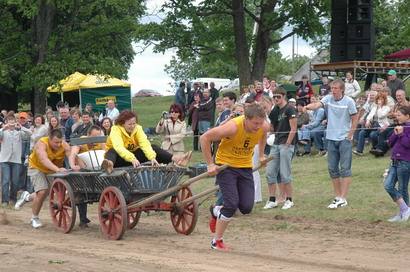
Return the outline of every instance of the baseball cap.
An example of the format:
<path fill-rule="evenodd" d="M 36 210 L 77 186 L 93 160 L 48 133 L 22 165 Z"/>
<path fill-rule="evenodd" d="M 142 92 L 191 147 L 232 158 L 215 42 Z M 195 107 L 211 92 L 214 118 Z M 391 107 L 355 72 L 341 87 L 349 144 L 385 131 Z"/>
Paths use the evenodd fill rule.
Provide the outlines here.
<path fill-rule="evenodd" d="M 28 114 L 25 112 L 21 112 L 18 114 L 19 118 L 23 118 L 28 119 Z"/>
<path fill-rule="evenodd" d="M 290 102 L 296 103 L 296 100 L 293 98 L 291 98 L 287 101 Z"/>
<path fill-rule="evenodd" d="M 396 71 L 392 69 L 393 70 L 389 70 L 388 72 L 388 75 L 396 75 Z"/>

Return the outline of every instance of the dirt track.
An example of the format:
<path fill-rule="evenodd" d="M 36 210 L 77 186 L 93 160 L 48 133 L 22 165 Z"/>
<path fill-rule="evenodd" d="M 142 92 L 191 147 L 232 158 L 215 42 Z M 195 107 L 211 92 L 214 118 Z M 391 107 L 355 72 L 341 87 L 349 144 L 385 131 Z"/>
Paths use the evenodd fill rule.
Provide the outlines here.
<path fill-rule="evenodd" d="M 63 234 L 55 230 L 47 211 L 43 209 L 41 217 L 45 226 L 38 230 L 32 230 L 28 222 L 31 213 L 28 205 L 20 211 L 7 210 L 8 225 L 0 225 L 0 271 L 46 271 L 206 271 L 298 271 L 409 271 L 410 263 L 407 252 L 410 235 L 405 230 L 383 222 L 368 224 L 357 222 L 341 222 L 337 223 L 319 222 L 311 222 L 295 218 L 275 218 L 274 212 L 240 217 L 234 221 L 225 238 L 233 249 L 230 253 L 213 252 L 209 247 L 211 237 L 207 228 L 206 211 L 202 208 L 196 230 L 189 236 L 178 235 L 172 228 L 168 214 L 153 213 L 148 216 L 143 215 L 140 222 L 135 229 L 125 233 L 123 240 L 117 241 L 104 240 L 100 233 L 94 205 L 90 212 L 90 218 L 93 222 L 88 229 L 82 230 L 76 226 L 70 234 Z M 274 227 L 285 222 L 291 224 L 293 228 L 281 230 Z"/>

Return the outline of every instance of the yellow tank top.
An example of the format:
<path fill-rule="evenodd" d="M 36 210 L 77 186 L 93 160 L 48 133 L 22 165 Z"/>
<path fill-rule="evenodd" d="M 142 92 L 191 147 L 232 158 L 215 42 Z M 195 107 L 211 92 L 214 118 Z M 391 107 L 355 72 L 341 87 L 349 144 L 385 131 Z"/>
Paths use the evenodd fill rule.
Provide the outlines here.
<path fill-rule="evenodd" d="M 63 146 L 62 146 L 56 151 L 52 150 L 49 144 L 49 138 L 47 137 L 42 137 L 39 141 L 44 142 L 42 143 L 46 144 L 46 149 L 47 155 L 51 162 L 60 168 L 64 166 L 65 150 Z M 36 149 L 34 149 L 29 158 L 29 168 L 33 168 L 37 169 L 43 173 L 48 174 L 53 173 L 53 171 L 49 169 L 42 164 L 36 151 Z"/>
<path fill-rule="evenodd" d="M 244 124 L 245 119 L 244 115 L 233 119 L 236 124 L 238 129 L 236 134 L 232 137 L 228 138 L 223 138 L 220 143 L 217 152 L 215 162 L 218 164 L 226 164 L 232 167 L 239 168 L 252 168 L 253 164 L 252 161 L 253 151 L 255 146 L 263 136 L 263 129 L 261 128 L 255 133 L 249 133 L 245 131 Z"/>

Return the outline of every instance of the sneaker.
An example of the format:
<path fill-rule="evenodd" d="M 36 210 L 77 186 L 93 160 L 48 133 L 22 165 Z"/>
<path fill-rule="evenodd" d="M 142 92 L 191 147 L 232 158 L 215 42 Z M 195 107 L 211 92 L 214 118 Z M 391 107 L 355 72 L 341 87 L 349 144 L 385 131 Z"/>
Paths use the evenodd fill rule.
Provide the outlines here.
<path fill-rule="evenodd" d="M 403 219 L 400 221 L 404 222 L 408 221 L 408 220 L 410 216 L 410 208 L 409 208 L 401 215 L 401 219 Z"/>
<path fill-rule="evenodd" d="M 263 209 L 267 210 L 265 209 L 269 209 L 276 208 L 278 205 L 279 204 L 275 201 L 270 201 L 268 200 L 263 208 Z"/>
<path fill-rule="evenodd" d="M 37 217 L 38 218 L 33 218 L 31 219 L 31 223 L 32 227 L 36 229 L 41 227 L 43 226 L 39 218 Z"/>
<path fill-rule="evenodd" d="M 353 150 L 353 154 L 354 154 L 358 156 L 363 156 L 364 155 L 363 152 L 360 152 L 356 150 Z"/>
<path fill-rule="evenodd" d="M 284 204 L 281 209 L 284 210 L 290 209 L 290 208 L 294 206 L 294 202 L 289 200 L 286 200 Z"/>
<path fill-rule="evenodd" d="M 111 174 L 113 171 L 114 166 L 112 161 L 105 159 L 104 159 L 101 164 L 101 167 L 107 174 Z"/>
<path fill-rule="evenodd" d="M 346 200 L 341 198 L 335 198 L 331 204 L 329 205 L 328 206 L 329 209 L 336 209 L 338 208 L 347 206 L 347 204 L 348 204 Z"/>
<path fill-rule="evenodd" d="M 216 229 L 217 218 L 216 217 L 213 212 L 213 210 L 214 206 L 212 204 L 210 207 L 211 218 L 210 216 L 209 223 L 209 228 L 211 232 L 211 233 L 215 233 Z"/>
<path fill-rule="evenodd" d="M 16 209 L 14 210 L 18 210 L 27 202 L 29 202 L 30 193 L 28 191 L 24 191 L 23 194 L 22 192 L 19 198 L 15 204 L 14 208 Z"/>
<path fill-rule="evenodd" d="M 392 217 L 387 220 L 389 222 L 398 222 L 402 221 L 402 218 L 400 214 L 396 214 L 396 215 Z"/>
<path fill-rule="evenodd" d="M 300 140 L 299 143 L 303 145 L 307 145 L 310 143 L 308 141 L 304 140 Z"/>
<path fill-rule="evenodd" d="M 327 152 L 326 150 L 323 150 L 319 151 L 318 155 L 320 156 L 324 156 L 328 153 Z"/>
<path fill-rule="evenodd" d="M 211 249 L 222 251 L 229 251 L 229 247 L 225 244 L 224 245 L 223 239 L 217 240 L 213 239 L 211 243 Z"/>

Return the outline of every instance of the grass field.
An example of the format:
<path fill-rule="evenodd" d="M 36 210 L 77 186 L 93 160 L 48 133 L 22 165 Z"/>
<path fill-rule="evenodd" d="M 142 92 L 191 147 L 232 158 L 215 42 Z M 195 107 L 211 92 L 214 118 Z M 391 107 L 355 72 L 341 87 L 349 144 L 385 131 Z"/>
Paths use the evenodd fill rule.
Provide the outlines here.
<path fill-rule="evenodd" d="M 274 214 L 300 218 L 312 219 L 320 221 L 336 221 L 341 223 L 361 221 L 371 223 L 384 221 L 397 212 L 397 208 L 383 188 L 382 177 L 384 170 L 390 164 L 388 155 L 382 158 L 375 158 L 365 150 L 365 156 L 361 157 L 353 156 L 353 180 L 348 198 L 349 206 L 338 211 L 325 209 L 334 196 L 327 170 L 327 158 L 314 156 L 306 157 L 296 157 L 293 161 L 294 199 L 295 205 L 292 209 L 285 211 L 278 209 L 266 211 L 262 209 L 264 203 L 256 204 L 254 212 L 262 214 L 274 213 Z M 153 127 L 158 121 L 163 110 L 167 110 L 173 101 L 173 97 L 155 97 L 153 98 L 137 98 L 134 102 L 134 106 L 139 116 L 140 122 L 144 127 Z M 208 178 L 194 185 L 194 192 L 199 192 L 213 185 L 213 179 Z M 261 175 L 264 201 L 268 198 L 265 171 L 261 170 Z M 201 152 L 194 152 L 191 164 L 203 161 Z M 192 149 L 192 138 L 185 139 L 186 149 Z M 203 202 L 204 209 L 215 200 L 211 197 Z M 291 228 L 291 223 L 284 223 L 281 228 Z M 399 228 L 410 228 L 408 224 L 399 224 Z M 160 138 L 156 137 L 152 140 L 156 143 L 160 142 Z"/>

